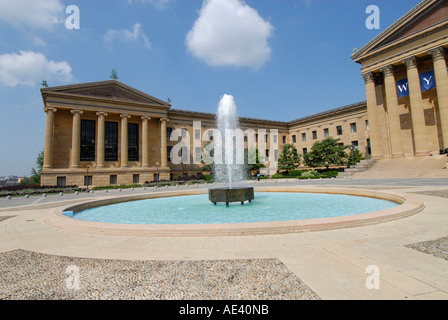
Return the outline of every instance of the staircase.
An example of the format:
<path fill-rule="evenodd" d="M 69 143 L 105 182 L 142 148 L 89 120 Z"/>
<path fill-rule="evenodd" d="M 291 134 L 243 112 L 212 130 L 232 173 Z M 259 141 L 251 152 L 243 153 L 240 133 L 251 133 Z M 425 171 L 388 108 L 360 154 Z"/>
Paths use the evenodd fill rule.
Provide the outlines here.
<path fill-rule="evenodd" d="M 338 178 L 351 178 L 355 173 L 359 172 L 363 172 L 367 170 L 373 166 L 377 161 L 378 160 L 369 159 L 367 160 L 362 160 L 358 163 L 355 165 L 345 169 L 344 172 L 340 172 L 338 175 Z"/>

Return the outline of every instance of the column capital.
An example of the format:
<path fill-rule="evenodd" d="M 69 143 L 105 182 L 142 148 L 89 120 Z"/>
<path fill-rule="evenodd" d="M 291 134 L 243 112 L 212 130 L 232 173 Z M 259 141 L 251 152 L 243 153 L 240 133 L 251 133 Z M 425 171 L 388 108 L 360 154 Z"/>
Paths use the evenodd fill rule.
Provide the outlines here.
<path fill-rule="evenodd" d="M 385 77 L 392 76 L 393 76 L 394 72 L 394 70 L 393 65 L 389 65 L 387 66 L 386 66 L 380 69 L 380 70 L 384 75 Z"/>
<path fill-rule="evenodd" d="M 104 112 L 96 112 L 97 117 L 98 116 L 102 116 L 107 117 L 108 115 L 108 113 Z"/>
<path fill-rule="evenodd" d="M 439 47 L 429 51 L 428 53 L 432 56 L 433 60 L 445 59 L 445 48 L 443 47 Z"/>
<path fill-rule="evenodd" d="M 44 107 L 44 112 L 52 111 L 53 112 L 57 112 L 57 108 L 51 107 Z"/>
<path fill-rule="evenodd" d="M 160 118 L 160 121 L 163 122 L 169 122 L 169 119 L 167 118 Z"/>
<path fill-rule="evenodd" d="M 120 114 L 120 117 L 123 118 L 127 118 L 128 119 L 132 117 L 128 114 Z"/>
<path fill-rule="evenodd" d="M 417 68 L 417 63 L 418 65 L 417 59 L 414 55 L 413 57 L 408 58 L 402 61 L 406 66 L 407 70 L 414 68 Z"/>
<path fill-rule="evenodd" d="M 83 113 L 83 111 L 81 110 L 76 109 L 72 109 L 70 112 L 72 113 L 70 114 L 78 114 L 82 115 Z"/>
<path fill-rule="evenodd" d="M 366 84 L 372 82 L 374 82 L 374 73 L 372 72 L 368 72 L 364 74 L 362 74 L 362 78 L 363 78 Z"/>
<path fill-rule="evenodd" d="M 141 118 L 141 120 L 151 120 L 151 117 L 147 115 L 142 115 Z"/>

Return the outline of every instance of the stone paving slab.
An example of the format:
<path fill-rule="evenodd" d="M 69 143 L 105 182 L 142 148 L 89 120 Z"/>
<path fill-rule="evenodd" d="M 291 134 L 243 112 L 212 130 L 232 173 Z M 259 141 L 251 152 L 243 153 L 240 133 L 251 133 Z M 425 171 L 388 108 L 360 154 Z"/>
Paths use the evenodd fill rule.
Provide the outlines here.
<path fill-rule="evenodd" d="M 248 260 L 246 261 L 269 261 L 275 259 L 321 299 L 404 299 L 448 299 L 448 261 L 432 254 L 431 245 L 448 236 L 448 216 L 446 212 L 448 199 L 437 195 L 435 191 L 448 189 L 438 181 L 432 184 L 425 180 L 421 185 L 406 184 L 398 180 L 393 187 L 386 180 L 384 188 L 397 187 L 400 192 L 412 191 L 425 192 L 419 196 L 425 203 L 425 210 L 409 217 L 376 225 L 296 234 L 277 235 L 211 237 L 170 237 L 162 238 L 89 234 L 55 228 L 44 223 L 44 219 L 49 210 L 46 206 L 55 204 L 42 203 L 40 208 L 9 208 L 5 211 L 0 211 L 0 252 L 27 252 L 35 256 L 46 255 L 46 259 L 36 259 L 36 265 L 64 257 L 68 259 L 91 259 L 102 262 L 106 266 L 115 261 L 139 262 L 164 261 L 168 263 L 207 262 Z M 378 266 L 380 273 L 380 288 L 371 290 L 365 287 L 368 275 L 365 271 L 368 265 Z M 116 298 L 125 297 L 128 293 L 115 290 Z M 56 290 L 60 299 L 74 298 Z M 414 246 L 425 247 L 429 252 L 414 250 Z M 241 290 L 245 284 L 241 282 L 234 290 Z M 368 185 L 366 181 L 366 187 L 372 186 L 381 190 L 381 185 Z M 172 293 L 185 298 L 180 290 Z M 39 286 L 39 281 L 33 278 L 34 286 Z M 439 244 L 438 249 L 443 250 L 443 245 Z M 41 297 L 48 298 L 48 292 Z M 167 281 L 168 273 L 162 280 Z M 348 186 L 344 181 L 340 186 Z M 271 296 L 285 299 L 278 295 Z M 27 270 L 19 268 L 18 272 Z"/>

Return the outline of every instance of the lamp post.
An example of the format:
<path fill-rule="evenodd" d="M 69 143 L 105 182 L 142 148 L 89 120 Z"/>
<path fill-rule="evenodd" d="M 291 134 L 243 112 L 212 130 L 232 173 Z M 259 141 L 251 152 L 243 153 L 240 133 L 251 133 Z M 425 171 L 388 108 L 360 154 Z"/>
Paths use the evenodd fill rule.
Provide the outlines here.
<path fill-rule="evenodd" d="M 87 171 L 86 180 L 85 184 L 86 182 L 86 192 L 89 192 L 89 187 L 88 189 L 89 181 L 89 166 L 87 166 L 86 169 Z"/>
<path fill-rule="evenodd" d="M 157 189 L 159 185 L 159 170 L 158 172 L 159 167 L 159 163 L 157 161 L 156 166 L 156 171 L 157 169 L 156 179 L 157 177 L 156 183 Z"/>
<path fill-rule="evenodd" d="M 354 159 L 354 151 L 355 147 L 356 146 L 352 145 L 349 147 L 351 151 L 352 161 L 352 165 L 355 166 Z"/>

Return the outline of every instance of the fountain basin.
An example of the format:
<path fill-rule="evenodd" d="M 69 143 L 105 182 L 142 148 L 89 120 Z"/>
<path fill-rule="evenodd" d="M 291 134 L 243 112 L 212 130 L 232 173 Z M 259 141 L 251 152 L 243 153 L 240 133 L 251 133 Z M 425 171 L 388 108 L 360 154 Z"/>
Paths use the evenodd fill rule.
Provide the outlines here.
<path fill-rule="evenodd" d="M 254 187 L 241 187 L 239 188 L 221 188 L 209 189 L 209 200 L 214 204 L 221 203 L 225 203 L 227 207 L 231 202 L 240 202 L 243 206 L 245 201 L 251 202 L 254 198 Z"/>

